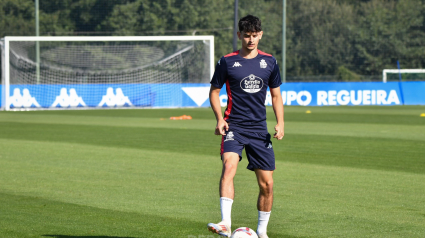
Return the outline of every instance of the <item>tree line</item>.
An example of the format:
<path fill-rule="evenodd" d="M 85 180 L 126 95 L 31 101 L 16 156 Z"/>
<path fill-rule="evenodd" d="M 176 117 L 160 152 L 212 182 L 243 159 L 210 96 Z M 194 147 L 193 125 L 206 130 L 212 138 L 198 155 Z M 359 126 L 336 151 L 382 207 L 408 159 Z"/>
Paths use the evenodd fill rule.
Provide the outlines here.
<path fill-rule="evenodd" d="M 286 57 L 286 74 L 289 78 L 333 75 L 343 81 L 351 80 L 355 81 L 366 75 L 381 75 L 384 68 L 396 68 L 398 60 L 403 68 L 425 68 L 425 0 L 287 0 Z M 201 0 L 40 0 L 40 35 L 117 35 L 121 36 L 162 35 L 215 35 L 215 59 L 232 51 L 234 1 L 224 0 L 205 1 Z M 263 51 L 273 54 L 281 65 L 282 59 L 282 0 L 239 0 L 239 17 L 249 14 L 257 15 L 262 20 L 264 35 L 259 47 Z M 0 5 L 0 37 L 9 36 L 35 36 L 34 0 L 1 0 Z"/>

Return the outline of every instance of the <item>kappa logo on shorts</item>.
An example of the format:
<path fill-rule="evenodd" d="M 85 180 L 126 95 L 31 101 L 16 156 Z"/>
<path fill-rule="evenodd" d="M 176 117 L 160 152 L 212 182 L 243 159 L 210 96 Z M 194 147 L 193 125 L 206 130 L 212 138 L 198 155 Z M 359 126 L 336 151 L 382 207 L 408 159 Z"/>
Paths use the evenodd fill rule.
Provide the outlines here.
<path fill-rule="evenodd" d="M 269 143 L 267 147 L 269 149 L 273 148 L 272 147 L 272 143 Z"/>
<path fill-rule="evenodd" d="M 234 135 L 232 131 L 229 131 L 227 135 L 226 136 L 226 140 L 225 138 L 224 142 L 232 140 L 235 140 L 233 139 Z"/>

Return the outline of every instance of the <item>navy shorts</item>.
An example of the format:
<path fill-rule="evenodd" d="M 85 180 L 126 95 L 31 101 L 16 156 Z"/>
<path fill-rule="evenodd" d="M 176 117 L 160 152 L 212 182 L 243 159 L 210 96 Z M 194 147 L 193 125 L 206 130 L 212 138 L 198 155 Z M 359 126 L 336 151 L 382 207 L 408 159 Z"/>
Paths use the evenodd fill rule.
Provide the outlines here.
<path fill-rule="evenodd" d="M 227 152 L 233 152 L 238 154 L 240 159 L 239 161 L 242 160 L 242 150 L 245 148 L 246 155 L 248 159 L 249 163 L 247 169 L 254 171 L 254 169 L 259 169 L 273 171 L 271 170 L 275 170 L 275 158 L 271 140 L 271 136 L 269 133 L 247 132 L 236 131 L 230 129 L 227 131 L 225 136 L 222 136 L 221 151 L 221 155 Z"/>

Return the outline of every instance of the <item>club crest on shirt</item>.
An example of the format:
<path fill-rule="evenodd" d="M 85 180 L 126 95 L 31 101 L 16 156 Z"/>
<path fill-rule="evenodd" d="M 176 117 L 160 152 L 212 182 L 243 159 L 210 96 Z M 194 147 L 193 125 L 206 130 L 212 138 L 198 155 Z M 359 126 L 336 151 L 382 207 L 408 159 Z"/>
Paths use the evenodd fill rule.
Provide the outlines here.
<path fill-rule="evenodd" d="M 229 131 L 226 136 L 226 140 L 225 138 L 224 142 L 232 140 L 235 140 L 233 139 L 234 135 L 232 131 Z"/>
<path fill-rule="evenodd" d="M 252 93 L 256 93 L 260 91 L 264 85 L 263 80 L 257 76 L 253 75 L 255 74 L 250 74 L 250 75 L 246 77 L 241 80 L 240 86 L 245 92 Z"/>
<path fill-rule="evenodd" d="M 260 62 L 260 68 L 266 68 L 267 66 L 267 64 L 265 60 L 263 58 Z"/>

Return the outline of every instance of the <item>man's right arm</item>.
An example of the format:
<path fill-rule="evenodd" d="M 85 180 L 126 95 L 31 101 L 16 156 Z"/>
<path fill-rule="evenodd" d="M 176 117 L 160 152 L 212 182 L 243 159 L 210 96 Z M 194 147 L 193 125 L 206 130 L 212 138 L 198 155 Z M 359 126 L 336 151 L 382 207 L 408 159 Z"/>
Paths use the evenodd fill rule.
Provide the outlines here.
<path fill-rule="evenodd" d="M 211 85 L 209 94 L 210 104 L 215 115 L 217 122 L 217 124 L 215 130 L 215 135 L 225 135 L 225 130 L 226 132 L 229 128 L 229 127 L 227 123 L 223 118 L 221 108 L 220 102 L 219 95 L 221 89 L 215 87 Z"/>

